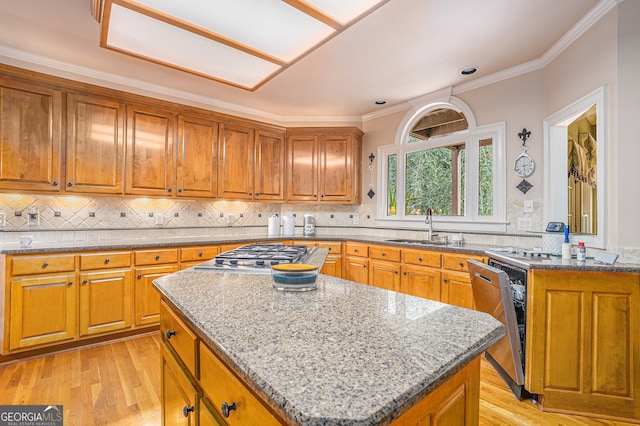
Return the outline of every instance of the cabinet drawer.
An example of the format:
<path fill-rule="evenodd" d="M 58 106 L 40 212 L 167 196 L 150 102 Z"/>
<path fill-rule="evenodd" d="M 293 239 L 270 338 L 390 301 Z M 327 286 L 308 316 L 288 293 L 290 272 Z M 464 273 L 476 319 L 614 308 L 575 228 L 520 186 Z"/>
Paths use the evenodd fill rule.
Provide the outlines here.
<path fill-rule="evenodd" d="M 15 276 L 18 275 L 28 275 L 45 273 L 70 272 L 75 270 L 75 254 L 68 254 L 66 255 L 53 255 L 12 257 L 11 260 L 10 274 Z"/>
<path fill-rule="evenodd" d="M 131 253 L 127 251 L 128 252 L 108 252 L 85 254 L 80 254 L 80 269 L 85 270 L 114 268 L 129 267 L 131 264 Z"/>
<path fill-rule="evenodd" d="M 369 258 L 373 259 L 377 259 L 389 261 L 399 262 L 400 260 L 401 249 L 395 247 L 383 246 L 369 246 Z"/>
<path fill-rule="evenodd" d="M 444 253 L 442 256 L 443 264 L 443 268 L 448 270 L 464 272 L 468 272 L 467 260 L 472 259 L 476 260 L 480 262 L 486 263 L 486 259 L 484 257 L 464 254 L 454 254 Z"/>
<path fill-rule="evenodd" d="M 162 249 L 158 250 L 135 250 L 135 265 L 152 265 L 156 264 L 177 263 L 178 259 L 178 249 Z"/>
<path fill-rule="evenodd" d="M 185 262 L 196 261 L 200 260 L 203 261 L 209 260 L 215 257 L 219 252 L 219 248 L 216 246 L 204 246 L 202 247 L 194 247 L 182 248 L 181 251 L 180 258 L 181 262 Z"/>
<path fill-rule="evenodd" d="M 441 253 L 433 251 L 424 250 L 408 249 L 402 249 L 402 255 L 403 263 L 423 266 L 427 266 L 437 268 L 441 268 Z"/>
<path fill-rule="evenodd" d="M 196 372 L 196 363 L 197 337 L 173 312 L 162 300 L 160 312 L 160 329 L 165 340 L 168 345 L 173 348 L 191 374 L 195 376 Z"/>
<path fill-rule="evenodd" d="M 273 415 L 216 356 L 212 351 L 201 343 L 199 347 L 200 367 L 200 384 L 205 395 L 209 398 L 216 410 L 222 413 L 223 404 L 236 408 L 230 411 L 226 421 L 230 426 L 244 424 L 267 425 L 277 425 L 281 424 Z"/>
<path fill-rule="evenodd" d="M 324 241 L 326 242 L 319 242 L 318 245 L 319 248 L 325 248 L 329 250 L 329 254 L 341 254 L 342 250 L 342 244 L 339 242 L 328 242 Z"/>
<path fill-rule="evenodd" d="M 366 244 L 348 242 L 345 245 L 345 253 L 348 255 L 355 256 L 368 257 L 368 245 Z"/>

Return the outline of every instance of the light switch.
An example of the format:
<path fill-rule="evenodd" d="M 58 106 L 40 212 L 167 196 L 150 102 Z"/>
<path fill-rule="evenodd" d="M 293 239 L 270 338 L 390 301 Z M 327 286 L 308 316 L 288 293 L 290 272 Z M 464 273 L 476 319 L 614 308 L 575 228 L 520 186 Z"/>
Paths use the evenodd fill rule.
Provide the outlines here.
<path fill-rule="evenodd" d="M 531 231 L 532 229 L 532 219 L 530 218 L 518 218 L 517 224 L 517 228 L 518 230 L 527 231 Z"/>
<path fill-rule="evenodd" d="M 533 213 L 534 207 L 534 205 L 533 200 L 524 200 L 523 205 L 523 209 L 524 213 Z"/>

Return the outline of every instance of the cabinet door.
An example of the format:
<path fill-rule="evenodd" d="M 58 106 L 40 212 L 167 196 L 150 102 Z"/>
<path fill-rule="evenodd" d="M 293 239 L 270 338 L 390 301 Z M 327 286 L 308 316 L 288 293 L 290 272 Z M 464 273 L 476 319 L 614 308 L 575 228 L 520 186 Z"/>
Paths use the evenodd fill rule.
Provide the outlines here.
<path fill-rule="evenodd" d="M 84 273 L 80 275 L 80 301 L 79 305 L 80 317 L 80 336 L 86 336 L 129 328 L 132 322 L 131 317 L 132 306 L 131 289 L 131 269 L 126 270 L 98 271 Z"/>
<path fill-rule="evenodd" d="M 29 278 L 15 279 L 11 281 L 11 286 L 9 346 L 10 350 L 20 349 L 45 344 L 49 344 L 73 339 L 75 335 L 76 323 L 77 290 L 75 273 L 55 276 L 44 276 Z"/>
<path fill-rule="evenodd" d="M 348 256 L 345 258 L 344 275 L 344 279 L 366 284 L 369 282 L 368 265 L 369 261 L 365 258 L 353 257 Z"/>
<path fill-rule="evenodd" d="M 282 201 L 284 198 L 284 176 L 285 172 L 284 167 L 284 138 L 282 133 L 270 132 L 263 130 L 257 130 L 255 136 L 255 162 L 254 185 L 254 199 L 259 200 L 267 200 Z"/>
<path fill-rule="evenodd" d="M 320 272 L 323 274 L 328 275 L 339 278 L 342 278 L 342 255 L 328 255 Z"/>
<path fill-rule="evenodd" d="M 160 315 L 160 295 L 153 286 L 153 280 L 178 270 L 177 264 L 164 266 L 141 268 L 136 268 L 135 272 L 134 289 L 134 324 L 138 326 L 158 323 Z"/>
<path fill-rule="evenodd" d="M 442 302 L 470 309 L 474 309 L 475 305 L 474 306 L 473 292 L 468 274 L 459 274 L 446 272 L 442 272 L 442 285 L 441 292 Z"/>
<path fill-rule="evenodd" d="M 352 178 L 354 173 L 353 162 L 353 139 L 348 135 L 325 135 L 320 139 L 319 150 L 319 200 L 326 202 L 351 202 L 353 197 L 353 190 Z"/>
<path fill-rule="evenodd" d="M 177 188 L 177 196 L 214 198 L 217 194 L 217 169 L 218 125 L 214 122 L 192 117 L 180 116 L 178 120 L 178 151 Z"/>
<path fill-rule="evenodd" d="M 402 268 L 401 287 L 400 292 L 429 299 L 437 301 L 441 301 L 441 272 L 438 270 L 422 267 L 404 265 Z"/>
<path fill-rule="evenodd" d="M 387 262 L 372 260 L 370 260 L 369 271 L 369 284 L 373 286 L 395 291 L 399 291 L 400 287 L 400 265 L 396 263 Z"/>
<path fill-rule="evenodd" d="M 287 138 L 286 154 L 287 156 L 286 168 L 287 166 L 286 179 L 286 197 L 287 201 L 318 201 L 317 187 L 318 175 L 318 145 L 319 137 L 316 135 L 292 135 Z"/>
<path fill-rule="evenodd" d="M 77 192 L 111 194 L 123 194 L 124 156 L 124 104 L 95 97 L 76 94 L 69 94 L 67 98 L 67 137 L 66 160 L 66 192 Z"/>
<path fill-rule="evenodd" d="M 252 199 L 253 195 L 254 165 L 253 159 L 254 153 L 254 130 L 247 127 L 225 123 L 220 123 L 219 128 L 219 165 L 218 196 L 222 198 L 233 199 Z"/>
<path fill-rule="evenodd" d="M 129 194 L 167 196 L 172 194 L 174 183 L 173 160 L 175 116 L 169 112 L 148 107 L 127 106 L 127 142 L 126 173 L 125 190 Z"/>
<path fill-rule="evenodd" d="M 543 394 L 545 408 L 567 410 L 634 419 L 640 419 L 640 332 L 640 278 L 638 274 L 622 273 L 559 271 L 531 271 L 528 286 L 527 326 L 525 387 L 532 392 Z"/>
<path fill-rule="evenodd" d="M 193 426 L 197 425 L 198 413 L 198 393 L 188 377 L 178 364 L 164 344 L 161 346 L 162 358 L 162 401 L 161 405 L 163 426 Z"/>
<path fill-rule="evenodd" d="M 43 86 L 0 78 L 0 188 L 13 190 L 59 192 L 60 188 L 62 106 L 62 95 L 60 91 Z"/>

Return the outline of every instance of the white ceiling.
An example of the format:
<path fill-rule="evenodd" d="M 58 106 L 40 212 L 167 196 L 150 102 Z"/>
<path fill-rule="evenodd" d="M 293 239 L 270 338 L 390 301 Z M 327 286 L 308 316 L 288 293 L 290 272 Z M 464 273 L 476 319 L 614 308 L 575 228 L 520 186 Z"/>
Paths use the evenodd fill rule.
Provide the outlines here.
<path fill-rule="evenodd" d="M 100 26 L 91 15 L 91 0 L 0 0 L 0 62 L 16 65 L 25 64 L 35 70 L 54 69 L 58 75 L 83 74 L 89 82 L 104 81 L 104 85 L 115 87 L 131 87 L 133 92 L 154 91 L 169 98 L 185 100 L 280 121 L 312 121 L 320 117 L 327 119 L 357 119 L 411 99 L 448 87 L 458 87 L 489 79 L 516 67 L 538 62 L 571 38 L 571 34 L 585 29 L 598 13 L 620 0 L 392 0 L 304 58 L 253 92 L 216 82 L 99 47 Z M 464 77 L 459 74 L 460 69 L 472 65 L 480 68 L 473 76 Z M 385 106 L 373 105 L 376 99 L 388 100 Z"/>

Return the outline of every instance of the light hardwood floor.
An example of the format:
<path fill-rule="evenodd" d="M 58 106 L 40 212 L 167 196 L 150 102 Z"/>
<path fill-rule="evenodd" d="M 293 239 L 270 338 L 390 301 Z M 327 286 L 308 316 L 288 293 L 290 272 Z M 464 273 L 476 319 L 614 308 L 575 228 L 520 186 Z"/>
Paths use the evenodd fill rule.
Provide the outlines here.
<path fill-rule="evenodd" d="M 25 404 L 64 404 L 64 426 L 110 425 L 127 426 L 159 425 L 161 420 L 160 409 L 160 349 L 161 339 L 158 332 L 98 346 L 89 347 L 7 364 L 0 367 L 0 405 Z M 488 363 L 483 362 L 481 367 L 480 414 L 480 426 L 560 425 L 565 426 L 621 426 L 630 424 L 583 417 L 542 412 L 529 401 L 518 402 Z"/>

